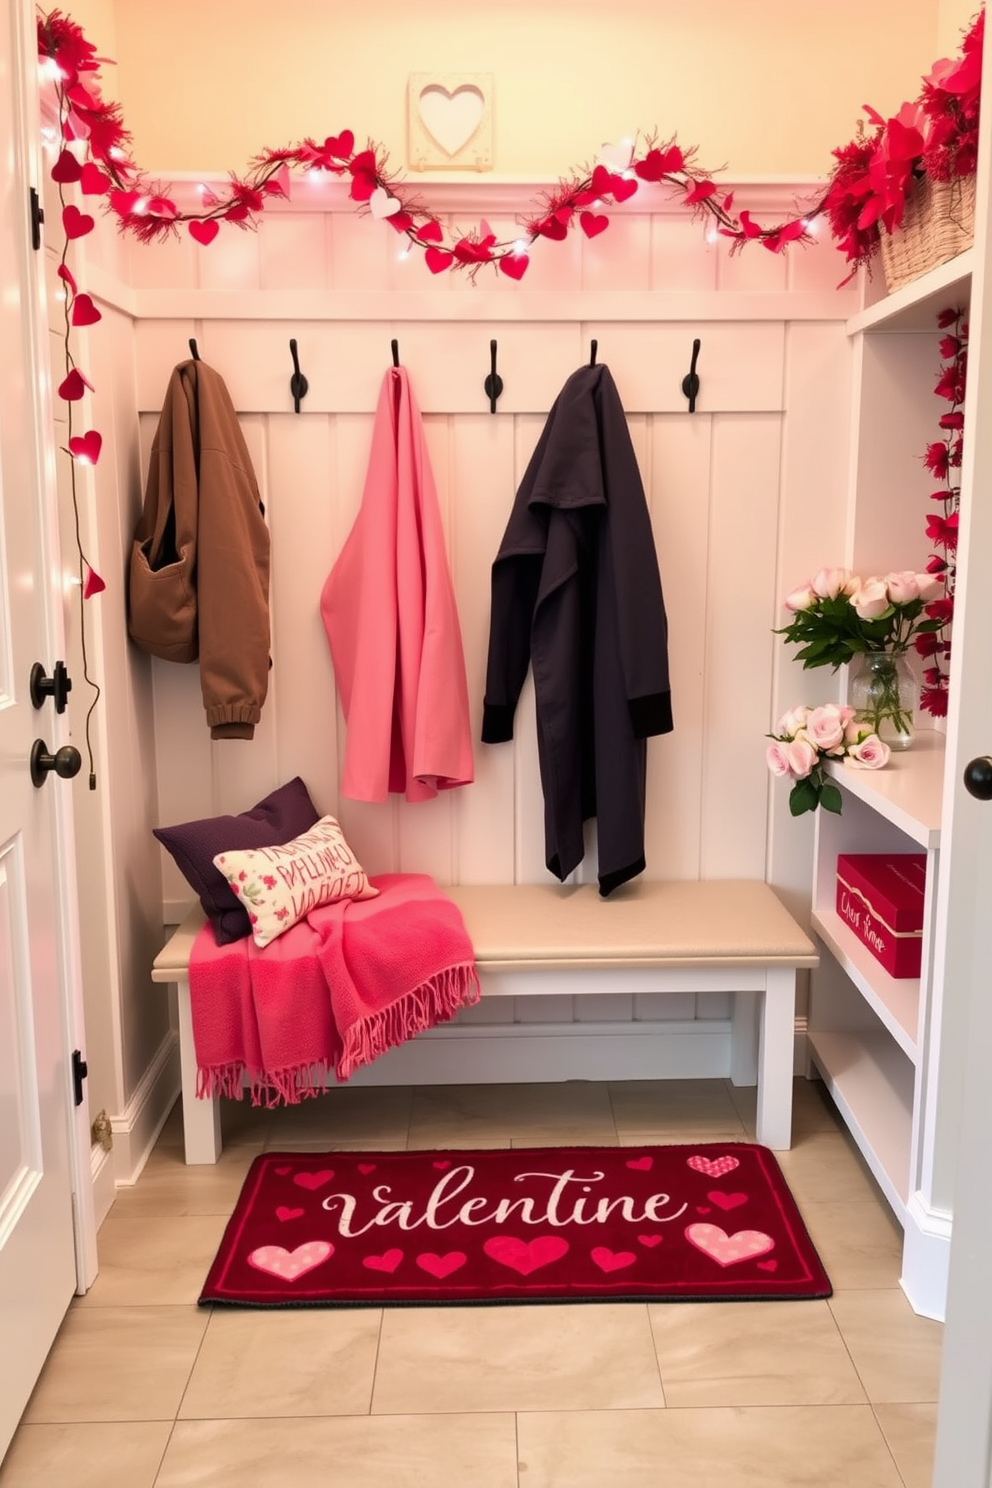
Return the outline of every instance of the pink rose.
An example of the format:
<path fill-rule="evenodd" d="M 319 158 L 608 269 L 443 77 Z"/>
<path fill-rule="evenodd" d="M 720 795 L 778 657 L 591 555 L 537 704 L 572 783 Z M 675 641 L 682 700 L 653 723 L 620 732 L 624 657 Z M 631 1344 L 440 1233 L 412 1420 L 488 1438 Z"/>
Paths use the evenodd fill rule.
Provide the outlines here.
<path fill-rule="evenodd" d="M 766 749 L 766 760 L 768 767 L 775 776 L 780 777 L 790 774 L 790 769 L 787 751 L 787 746 L 779 742 L 774 742 Z"/>
<path fill-rule="evenodd" d="M 873 576 L 863 582 L 852 596 L 852 602 L 856 612 L 861 619 L 870 620 L 882 616 L 891 606 L 885 582 L 877 577 Z"/>
<path fill-rule="evenodd" d="M 918 587 L 919 597 L 926 602 L 933 600 L 942 594 L 944 587 L 944 582 L 942 576 L 928 573 L 917 573 L 915 577 Z"/>
<path fill-rule="evenodd" d="M 806 722 L 806 732 L 810 741 L 818 750 L 825 751 L 832 750 L 842 743 L 844 736 L 844 727 L 841 721 L 840 708 L 835 704 L 826 704 L 811 711 Z"/>
<path fill-rule="evenodd" d="M 920 594 L 919 585 L 916 574 L 912 571 L 903 571 L 888 574 L 884 580 L 890 600 L 893 604 L 907 604 L 919 598 Z"/>
<path fill-rule="evenodd" d="M 813 605 L 817 597 L 812 588 L 808 584 L 796 589 L 786 596 L 784 603 L 785 608 L 793 612 L 805 611 Z"/>
<path fill-rule="evenodd" d="M 784 714 L 777 723 L 775 730 L 776 734 L 792 739 L 805 727 L 809 711 L 806 705 L 797 705 Z"/>
<path fill-rule="evenodd" d="M 853 707 L 846 705 L 839 708 L 840 721 L 845 730 L 847 726 L 854 718 L 856 711 Z"/>
<path fill-rule="evenodd" d="M 849 570 L 841 568 L 821 568 L 811 581 L 811 586 L 817 597 L 835 599 L 840 593 L 845 592 L 845 587 L 851 577 Z"/>
<path fill-rule="evenodd" d="M 889 746 L 884 743 L 874 734 L 870 734 L 861 741 L 851 746 L 847 755 L 847 761 L 856 768 L 871 769 L 880 769 L 888 763 L 890 756 Z"/>
<path fill-rule="evenodd" d="M 808 776 L 817 763 L 818 758 L 817 749 L 806 739 L 797 739 L 785 746 L 789 769 L 796 779 L 802 779 Z"/>

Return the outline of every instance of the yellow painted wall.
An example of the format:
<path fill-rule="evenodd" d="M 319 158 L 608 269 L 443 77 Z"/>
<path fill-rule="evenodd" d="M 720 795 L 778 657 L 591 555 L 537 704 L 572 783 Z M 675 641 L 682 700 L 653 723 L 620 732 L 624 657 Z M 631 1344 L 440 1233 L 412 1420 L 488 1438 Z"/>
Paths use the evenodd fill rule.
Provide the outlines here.
<path fill-rule="evenodd" d="M 94 16 L 93 39 L 120 64 L 108 77 L 108 94 L 122 98 L 139 162 L 151 171 L 238 169 L 259 149 L 350 128 L 387 146 L 394 166 L 406 165 L 405 82 L 410 71 L 487 71 L 495 74 L 495 172 L 553 177 L 592 156 L 601 142 L 641 128 L 697 144 L 702 163 L 741 174 L 818 174 L 830 169 L 830 150 L 850 138 L 863 102 L 892 111 L 918 91 L 920 76 L 939 54 L 941 35 L 954 50 L 969 9 L 954 0 L 707 0 L 508 0 L 473 6 L 451 0 L 380 0 L 330 4 L 307 0 L 113 0 L 114 34 L 107 43 L 95 24 L 112 0 L 80 0 L 75 12 Z"/>

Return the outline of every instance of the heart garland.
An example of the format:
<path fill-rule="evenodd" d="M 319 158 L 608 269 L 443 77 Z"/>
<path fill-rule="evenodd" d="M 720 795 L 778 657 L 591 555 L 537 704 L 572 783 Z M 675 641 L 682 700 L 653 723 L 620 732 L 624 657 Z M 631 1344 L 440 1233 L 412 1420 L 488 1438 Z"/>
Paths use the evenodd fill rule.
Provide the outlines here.
<path fill-rule="evenodd" d="M 242 177 L 232 171 L 224 194 L 204 191 L 199 211 L 182 211 L 161 186 L 152 186 L 129 155 L 120 104 L 101 99 L 100 60 L 78 25 L 57 11 L 38 18 L 38 55 L 55 79 L 60 106 L 64 105 L 61 152 L 51 174 L 58 183 L 80 183 L 84 193 L 105 196 L 104 208 L 117 217 L 120 227 L 145 243 L 173 234 L 182 223 L 195 241 L 205 247 L 216 238 L 222 221 L 241 227 L 253 225 L 271 197 L 289 198 L 292 169 L 313 177 L 337 177 L 348 183 L 350 199 L 373 219 L 386 222 L 410 242 L 406 253 L 419 248 L 431 274 L 465 270 L 472 278 L 487 263 L 517 282 L 526 274 L 531 249 L 539 239 L 563 242 L 576 224 L 590 240 L 610 227 L 609 207 L 626 202 L 647 185 L 672 187 L 694 214 L 713 218 L 715 232 L 730 240 L 732 253 L 757 240 L 771 252 L 782 252 L 790 242 L 810 241 L 810 224 L 825 208 L 825 199 L 775 227 L 761 227 L 745 212 L 732 216 L 733 193 L 720 193 L 712 173 L 697 165 L 695 147 L 681 148 L 674 137 L 660 144 L 653 134 L 601 147 L 595 167 L 576 169 L 534 200 L 533 210 L 513 240 L 500 241 L 481 223 L 479 229 L 447 237 L 438 218 L 388 168 L 388 153 L 371 141 L 358 151 L 353 130 L 259 154 Z M 89 217 L 70 206 L 63 213 L 66 232 L 78 237 L 91 230 Z M 90 158 L 81 166 L 70 144 L 83 141 Z"/>

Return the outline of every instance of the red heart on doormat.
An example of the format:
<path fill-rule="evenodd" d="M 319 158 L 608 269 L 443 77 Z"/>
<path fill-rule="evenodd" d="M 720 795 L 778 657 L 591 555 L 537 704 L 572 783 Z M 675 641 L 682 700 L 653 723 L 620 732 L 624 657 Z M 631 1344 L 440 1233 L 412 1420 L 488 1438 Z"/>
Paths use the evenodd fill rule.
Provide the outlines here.
<path fill-rule="evenodd" d="M 316 1172 L 299 1172 L 294 1175 L 294 1183 L 311 1191 L 315 1190 L 335 1176 L 333 1170 L 320 1170 Z"/>
<path fill-rule="evenodd" d="M 660 1235 L 640 1235 L 637 1237 L 640 1244 L 648 1248 L 653 1248 L 662 1243 L 664 1236 Z"/>
<path fill-rule="evenodd" d="M 483 1250 L 492 1259 L 524 1275 L 528 1275 L 532 1272 L 559 1259 L 569 1251 L 569 1243 L 561 1237 L 553 1236 L 538 1237 L 528 1242 L 512 1236 L 496 1236 L 484 1242 Z"/>
<path fill-rule="evenodd" d="M 622 1269 L 634 1263 L 637 1258 L 633 1252 L 614 1252 L 606 1247 L 596 1247 L 591 1252 L 591 1260 L 602 1270 L 607 1273 Z"/>
<path fill-rule="evenodd" d="M 457 1270 L 466 1263 L 467 1257 L 463 1252 L 449 1252 L 443 1256 L 433 1253 L 424 1253 L 416 1257 L 416 1264 L 423 1270 L 438 1280 L 443 1279 Z"/>
<path fill-rule="evenodd" d="M 376 1164 L 372 1163 L 358 1163 L 357 1166 L 360 1173 L 366 1176 L 376 1170 Z"/>
<path fill-rule="evenodd" d="M 276 1216 L 282 1223 L 302 1216 L 305 1212 L 303 1208 L 288 1208 L 287 1206 L 279 1205 L 276 1210 Z"/>
<path fill-rule="evenodd" d="M 451 1165 L 450 1160 L 439 1160 L 432 1163 L 433 1168 L 442 1171 L 448 1169 Z"/>
<path fill-rule="evenodd" d="M 637 1171 L 649 1171 L 653 1165 L 653 1159 L 650 1155 L 646 1155 L 639 1158 L 627 1161 L 625 1165 L 629 1169 Z"/>
<path fill-rule="evenodd" d="M 762 1269 L 773 1273 L 777 1268 L 777 1261 L 773 1259 L 768 1261 L 759 1261 L 756 1263 L 759 1269 Z"/>
<path fill-rule="evenodd" d="M 386 1251 L 382 1256 L 368 1256 L 363 1259 L 362 1265 L 371 1270 L 389 1273 L 393 1273 L 403 1258 L 402 1250 L 395 1248 Z"/>
<path fill-rule="evenodd" d="M 747 1202 L 748 1194 L 741 1192 L 734 1192 L 725 1194 L 719 1191 L 712 1191 L 707 1193 L 707 1197 L 711 1202 L 724 1211 L 729 1211 Z"/>

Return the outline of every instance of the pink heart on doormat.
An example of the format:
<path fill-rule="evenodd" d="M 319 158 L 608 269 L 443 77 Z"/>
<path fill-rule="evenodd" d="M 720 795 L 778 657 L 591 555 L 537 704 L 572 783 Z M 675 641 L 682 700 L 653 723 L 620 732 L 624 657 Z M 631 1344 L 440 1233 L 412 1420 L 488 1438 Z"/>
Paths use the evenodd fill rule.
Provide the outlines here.
<path fill-rule="evenodd" d="M 629 1252 L 614 1252 L 606 1247 L 596 1247 L 591 1252 L 591 1259 L 602 1270 L 607 1273 L 622 1269 L 634 1263 L 637 1258 L 635 1253 Z"/>
<path fill-rule="evenodd" d="M 302 1208 L 291 1208 L 281 1205 L 276 1208 L 276 1216 L 282 1223 L 303 1216 L 306 1211 Z"/>
<path fill-rule="evenodd" d="M 294 1175 L 294 1183 L 311 1191 L 315 1190 L 334 1177 L 334 1170 L 321 1170 L 314 1172 L 299 1172 Z"/>
<path fill-rule="evenodd" d="M 729 1211 L 747 1202 L 748 1194 L 741 1192 L 734 1192 L 725 1194 L 719 1191 L 712 1191 L 707 1193 L 707 1197 L 711 1202 L 724 1211 Z"/>
<path fill-rule="evenodd" d="M 387 1250 L 382 1256 L 369 1256 L 363 1259 L 362 1265 L 369 1270 L 393 1273 L 400 1263 L 403 1257 L 403 1251 L 397 1248 Z"/>
<path fill-rule="evenodd" d="M 775 1271 L 777 1268 L 777 1261 L 773 1259 L 768 1261 L 760 1261 L 756 1263 L 759 1269 L 762 1269 L 771 1272 Z"/>
<path fill-rule="evenodd" d="M 416 1264 L 429 1274 L 437 1279 L 443 1279 L 464 1265 L 467 1259 L 465 1253 L 454 1251 L 443 1256 L 433 1253 L 424 1253 L 416 1257 Z"/>
<path fill-rule="evenodd" d="M 702 1206 L 696 1205 L 696 1212 L 700 1214 L 707 1214 L 711 1212 L 711 1206 Z"/>
<path fill-rule="evenodd" d="M 717 1178 L 731 1172 L 739 1166 L 739 1160 L 735 1157 L 728 1155 L 712 1160 L 702 1155 L 695 1155 L 687 1159 L 687 1165 L 692 1169 L 712 1178 Z"/>
<path fill-rule="evenodd" d="M 275 1168 L 274 1171 L 277 1175 L 282 1176 L 288 1175 L 292 1170 L 289 1165 L 284 1165 Z"/>
<path fill-rule="evenodd" d="M 528 1275 L 532 1272 L 559 1259 L 569 1251 L 569 1243 L 559 1236 L 548 1236 L 538 1237 L 528 1242 L 512 1236 L 498 1236 L 484 1241 L 483 1250 L 492 1259 L 524 1275 Z"/>
<path fill-rule="evenodd" d="M 284 1281 L 291 1282 L 312 1270 L 334 1254 L 334 1246 L 330 1242 L 312 1241 L 301 1245 L 291 1252 L 280 1246 L 271 1245 L 260 1247 L 248 1255 L 248 1261 L 253 1266 Z"/>
<path fill-rule="evenodd" d="M 723 1267 L 739 1263 L 767 1253 L 774 1248 L 775 1242 L 771 1237 L 757 1230 L 743 1230 L 730 1235 L 714 1224 L 693 1224 L 686 1227 L 685 1234 L 690 1243 Z"/>
<path fill-rule="evenodd" d="M 662 1243 L 664 1237 L 659 1234 L 655 1235 L 640 1235 L 637 1237 L 640 1244 L 648 1248 L 653 1248 Z"/>
<path fill-rule="evenodd" d="M 367 1175 L 375 1171 L 377 1165 L 373 1163 L 359 1163 L 357 1166 L 359 1172 L 364 1175 Z"/>
<path fill-rule="evenodd" d="M 432 1163 L 432 1168 L 442 1171 L 448 1169 L 451 1165 L 450 1160 L 437 1160 Z"/>
<path fill-rule="evenodd" d="M 649 1171 L 653 1165 L 653 1158 L 648 1155 L 637 1159 L 629 1160 L 625 1164 L 628 1169 L 639 1171 Z"/>

